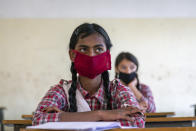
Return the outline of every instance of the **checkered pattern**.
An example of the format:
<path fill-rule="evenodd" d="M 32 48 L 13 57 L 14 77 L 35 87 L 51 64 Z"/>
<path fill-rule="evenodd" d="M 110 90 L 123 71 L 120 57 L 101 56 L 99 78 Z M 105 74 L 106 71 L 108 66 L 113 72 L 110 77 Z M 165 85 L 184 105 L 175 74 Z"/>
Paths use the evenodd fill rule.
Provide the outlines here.
<path fill-rule="evenodd" d="M 143 96 L 143 98 L 146 102 L 147 100 L 148 106 L 148 107 L 146 111 L 146 112 L 151 113 L 156 111 L 156 108 L 153 96 L 152 92 L 148 86 L 144 84 L 140 84 L 141 92 Z"/>
<path fill-rule="evenodd" d="M 69 109 L 66 95 L 62 85 L 62 84 L 66 81 L 62 80 L 58 84 L 54 86 L 48 91 L 39 104 L 33 118 L 33 125 L 36 125 L 48 122 L 52 122 L 59 121 L 59 113 L 44 113 L 45 109 L 48 107 L 55 106 L 62 110 L 66 112 L 68 112 Z M 110 86 L 109 86 L 112 98 L 111 101 L 112 109 L 117 109 L 127 106 L 125 105 L 129 105 L 133 107 L 138 107 L 138 103 L 135 97 L 128 87 L 121 85 L 119 81 L 115 80 L 115 81 L 110 82 Z M 77 87 L 89 105 L 92 111 L 97 110 L 106 110 L 107 108 L 107 103 L 104 98 L 104 89 L 103 82 L 101 85 L 99 89 L 95 94 L 90 96 L 88 92 L 83 88 L 81 86 L 79 82 L 78 83 Z M 144 116 L 140 114 L 135 114 L 132 116 L 133 122 L 131 121 L 120 120 L 121 124 L 121 125 L 125 126 L 144 127 L 145 123 L 144 118 Z"/>

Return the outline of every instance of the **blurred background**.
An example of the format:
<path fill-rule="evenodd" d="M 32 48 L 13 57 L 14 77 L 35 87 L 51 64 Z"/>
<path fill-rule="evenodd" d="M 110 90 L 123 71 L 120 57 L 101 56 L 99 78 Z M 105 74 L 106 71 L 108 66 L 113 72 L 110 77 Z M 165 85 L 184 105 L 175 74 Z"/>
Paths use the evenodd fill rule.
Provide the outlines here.
<path fill-rule="evenodd" d="M 112 69 L 110 72 L 110 79 L 114 79 L 114 61 L 116 56 L 122 51 L 128 51 L 134 54 L 138 58 L 140 65 L 139 69 L 140 81 L 150 86 L 154 96 L 157 108 L 157 112 L 168 112 L 172 111 L 176 113 L 176 116 L 194 116 L 192 104 L 196 104 L 196 62 L 195 58 L 196 54 L 196 0 L 27 0 L 0 0 L 0 107 L 7 107 L 4 111 L 4 119 L 21 119 L 21 114 L 31 114 L 36 108 L 41 99 L 51 86 L 58 83 L 60 79 L 65 79 L 70 80 L 70 62 L 68 54 L 68 46 L 70 37 L 74 29 L 79 25 L 85 22 L 101 24 L 109 34 L 113 45 L 111 52 L 112 60 Z"/>

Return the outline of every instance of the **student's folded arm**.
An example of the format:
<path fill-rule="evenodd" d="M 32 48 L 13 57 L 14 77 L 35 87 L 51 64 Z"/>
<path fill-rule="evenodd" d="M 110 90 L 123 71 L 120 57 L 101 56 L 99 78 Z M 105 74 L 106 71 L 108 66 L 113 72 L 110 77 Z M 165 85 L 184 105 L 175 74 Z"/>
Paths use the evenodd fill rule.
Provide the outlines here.
<path fill-rule="evenodd" d="M 151 113 L 152 112 L 156 112 L 156 108 L 153 95 L 151 89 L 146 85 L 141 85 L 143 86 L 142 90 L 141 90 L 143 95 L 143 99 L 147 102 L 148 106 L 147 110 L 146 111 L 146 112 Z"/>
<path fill-rule="evenodd" d="M 122 85 L 119 85 L 116 89 L 115 97 L 113 98 L 116 98 L 117 106 L 117 108 L 123 108 L 129 106 L 127 107 L 139 108 L 138 102 L 137 101 L 134 95 L 130 90 L 129 88 Z M 120 120 L 122 126 L 127 126 L 138 127 L 143 128 L 145 124 L 144 116 L 143 113 L 139 112 L 137 113 L 135 113 L 130 116 L 132 120 L 133 121 Z"/>
<path fill-rule="evenodd" d="M 147 112 L 156 112 L 156 108 L 153 96 L 149 96 L 148 99 L 148 105 Z"/>
<path fill-rule="evenodd" d="M 65 96 L 66 98 L 63 88 L 59 86 L 61 85 L 57 85 L 53 87 L 46 93 L 46 94 L 42 99 L 37 108 L 33 116 L 33 120 L 32 123 L 33 125 L 37 125 L 42 124 L 48 122 L 54 122 L 59 121 L 60 116 L 60 112 L 56 112 L 54 111 L 48 112 L 47 109 L 51 107 L 54 107 L 59 109 L 60 110 L 65 110 L 67 108 L 66 105 Z"/>
<path fill-rule="evenodd" d="M 80 112 L 61 112 L 60 115 L 60 119 L 58 120 L 63 121 L 98 121 L 102 120 L 101 113 L 103 112 L 98 110 L 96 111 Z"/>

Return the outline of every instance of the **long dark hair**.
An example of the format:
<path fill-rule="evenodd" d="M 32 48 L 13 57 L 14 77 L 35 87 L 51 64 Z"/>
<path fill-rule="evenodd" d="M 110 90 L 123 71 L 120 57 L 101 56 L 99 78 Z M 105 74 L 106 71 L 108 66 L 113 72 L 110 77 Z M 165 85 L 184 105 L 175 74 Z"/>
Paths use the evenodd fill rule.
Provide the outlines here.
<path fill-rule="evenodd" d="M 71 39 L 70 37 L 69 49 L 75 49 L 75 47 L 79 39 L 82 39 L 92 34 L 97 33 L 101 35 L 104 39 L 104 41 L 106 45 L 107 50 L 111 50 L 110 49 L 112 46 L 110 39 L 108 35 L 104 29 L 99 25 L 97 24 L 93 24 L 85 23 L 80 25 L 79 25 L 74 31 L 72 34 Z M 73 61 L 71 65 L 72 81 L 71 87 L 69 90 L 69 100 L 70 106 L 69 111 L 72 112 L 77 112 L 76 94 L 77 84 L 77 73 L 75 69 L 74 70 L 74 65 Z M 108 110 L 111 109 L 110 98 L 111 100 L 111 94 L 109 91 L 109 75 L 108 71 L 106 71 L 102 73 L 103 85 L 104 83 L 105 98 L 107 101 L 107 108 Z"/>
<path fill-rule="evenodd" d="M 139 63 L 137 59 L 132 53 L 128 52 L 122 52 L 116 57 L 115 64 L 115 68 L 118 68 L 118 66 L 122 60 L 126 59 L 134 63 L 135 64 L 137 68 L 136 67 L 136 72 L 137 72 L 139 67 Z M 140 85 L 139 82 L 140 84 L 139 79 L 137 73 L 136 75 L 137 83 L 136 87 L 139 91 L 140 89 Z M 118 74 L 116 71 L 115 76 L 116 79 L 118 75 Z"/>

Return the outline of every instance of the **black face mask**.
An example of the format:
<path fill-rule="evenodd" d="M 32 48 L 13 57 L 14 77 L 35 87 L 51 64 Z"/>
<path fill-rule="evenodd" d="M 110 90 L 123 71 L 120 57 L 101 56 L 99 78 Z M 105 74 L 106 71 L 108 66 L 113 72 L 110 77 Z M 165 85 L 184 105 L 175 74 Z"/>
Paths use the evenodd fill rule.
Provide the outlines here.
<path fill-rule="evenodd" d="M 124 83 L 128 85 L 128 84 L 136 78 L 137 78 L 137 73 L 135 72 L 133 72 L 129 74 L 120 72 L 119 75 L 119 79 L 123 81 Z"/>

